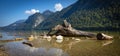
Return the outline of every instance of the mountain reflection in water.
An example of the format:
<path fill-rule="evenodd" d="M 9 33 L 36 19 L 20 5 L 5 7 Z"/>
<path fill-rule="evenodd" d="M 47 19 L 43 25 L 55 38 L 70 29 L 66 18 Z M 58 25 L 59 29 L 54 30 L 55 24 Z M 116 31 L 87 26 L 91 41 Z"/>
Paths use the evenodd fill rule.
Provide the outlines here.
<path fill-rule="evenodd" d="M 18 43 L 9 43 L 5 45 L 7 46 L 5 46 L 7 49 L 10 55 L 11 56 L 70 56 L 68 54 L 61 49 L 57 48 L 52 48 L 40 47 L 38 48 L 34 47 L 30 47 L 26 45 L 23 45 L 22 43 L 16 42 Z"/>
<path fill-rule="evenodd" d="M 44 33 L 42 31 L 42 33 L 38 31 L 39 32 L 34 31 L 30 32 L 32 31 L 21 31 L 13 32 L 15 31 L 9 32 L 4 32 L 6 31 L 2 32 L 1 32 L 3 36 L 3 38 L 0 38 L 0 40 L 9 39 L 20 38 L 24 38 L 24 40 L 20 41 L 9 42 L 5 42 L 5 43 L 1 45 L 4 45 L 6 51 L 8 52 L 9 56 L 92 56 L 90 55 L 95 56 L 118 56 L 120 55 L 119 51 L 120 53 L 120 46 L 119 48 L 120 44 L 119 46 L 120 41 L 119 37 L 119 32 L 103 32 L 114 36 L 115 36 L 114 40 L 105 40 L 101 41 L 97 40 L 91 40 L 84 37 L 77 37 L 79 38 L 71 37 L 64 37 L 64 39 L 62 40 L 56 40 L 55 38 L 47 39 L 42 38 L 40 35 Z M 33 47 L 31 47 L 22 43 L 23 42 L 28 42 L 33 44 Z M 31 36 L 32 35 L 33 35 L 32 37 L 36 38 L 32 40 L 30 41 L 26 39 Z M 79 41 L 74 39 L 80 39 Z M 0 42 L 0 44 L 2 43 L 4 42 Z"/>

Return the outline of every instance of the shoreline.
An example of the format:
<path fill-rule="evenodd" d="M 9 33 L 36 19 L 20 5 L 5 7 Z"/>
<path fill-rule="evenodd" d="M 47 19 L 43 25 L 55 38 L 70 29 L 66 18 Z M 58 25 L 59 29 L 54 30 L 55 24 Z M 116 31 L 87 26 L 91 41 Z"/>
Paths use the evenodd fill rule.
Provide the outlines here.
<path fill-rule="evenodd" d="M 9 56 L 7 52 L 4 47 L 4 45 L 0 45 L 0 56 Z"/>

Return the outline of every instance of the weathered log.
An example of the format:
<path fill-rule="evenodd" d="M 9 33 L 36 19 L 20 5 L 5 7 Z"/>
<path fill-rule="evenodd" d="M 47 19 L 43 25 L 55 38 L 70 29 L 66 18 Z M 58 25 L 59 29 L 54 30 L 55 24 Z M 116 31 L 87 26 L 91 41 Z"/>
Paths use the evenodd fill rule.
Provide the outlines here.
<path fill-rule="evenodd" d="M 64 23 L 62 25 L 58 25 L 53 28 L 51 28 L 53 29 L 49 31 L 48 35 L 50 35 L 50 32 L 54 30 L 57 31 L 51 35 L 56 35 L 69 36 L 81 36 L 94 37 L 96 36 L 96 33 L 87 32 L 83 31 L 77 30 L 71 27 L 71 24 L 69 23 L 65 20 L 64 19 Z"/>
<path fill-rule="evenodd" d="M 97 37 L 98 40 L 110 40 L 114 38 L 111 36 L 109 36 L 103 33 L 98 33 L 96 37 Z"/>
<path fill-rule="evenodd" d="M 91 37 L 95 37 L 99 40 L 104 40 L 111 39 L 113 38 L 109 36 L 101 33 L 96 34 L 98 33 L 96 33 L 88 32 L 74 29 L 74 27 L 73 29 L 70 23 L 68 23 L 65 19 L 62 25 L 58 25 L 53 28 L 49 31 L 47 35 L 56 35 L 69 36 L 74 36 L 72 37 L 79 36 L 77 37 L 82 36 Z M 49 34 L 53 31 L 57 31 L 55 33 L 51 34 Z M 103 37 L 104 37 L 104 38 L 103 39 Z"/>

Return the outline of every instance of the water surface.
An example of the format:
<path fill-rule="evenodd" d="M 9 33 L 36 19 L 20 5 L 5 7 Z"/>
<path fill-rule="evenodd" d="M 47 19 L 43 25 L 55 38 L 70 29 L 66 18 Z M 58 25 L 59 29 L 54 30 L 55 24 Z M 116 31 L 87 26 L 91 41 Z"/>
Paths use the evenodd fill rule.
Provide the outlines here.
<path fill-rule="evenodd" d="M 3 42 L 0 42 L 0 45 L 4 45 L 5 49 L 7 52 L 9 56 L 119 56 L 120 54 L 120 32 L 115 32 L 105 31 L 101 31 L 104 33 L 115 37 L 114 38 L 113 40 L 92 40 L 85 37 L 76 37 L 78 38 L 72 37 L 64 37 L 64 39 L 62 40 L 56 40 L 55 38 L 49 39 L 40 38 L 42 37 L 39 35 L 43 34 L 43 32 L 37 31 L 2 31 L 0 32 L 3 36 L 0 40 L 6 40 L 18 38 L 24 38 L 24 40 L 20 41 Z M 34 40 L 30 41 L 29 41 L 25 38 L 30 37 L 30 35 L 32 35 L 36 38 Z M 33 47 L 27 46 L 29 45 L 22 44 L 22 42 L 26 42 L 24 41 L 29 42 L 33 44 Z M 74 40 L 76 39 L 81 39 L 80 41 Z M 102 32 L 100 31 L 93 31 L 96 32 Z"/>

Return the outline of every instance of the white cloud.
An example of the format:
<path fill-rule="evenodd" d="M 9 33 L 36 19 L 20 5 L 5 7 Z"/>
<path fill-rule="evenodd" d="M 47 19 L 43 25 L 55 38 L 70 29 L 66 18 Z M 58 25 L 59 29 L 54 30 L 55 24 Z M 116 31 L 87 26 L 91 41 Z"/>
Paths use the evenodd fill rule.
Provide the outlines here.
<path fill-rule="evenodd" d="M 38 12 L 40 11 L 36 9 L 32 9 L 30 10 L 26 10 L 25 13 L 28 14 L 33 14 Z"/>
<path fill-rule="evenodd" d="M 55 9 L 56 11 L 60 11 L 64 8 L 63 7 L 61 3 L 56 3 L 55 5 Z"/>

